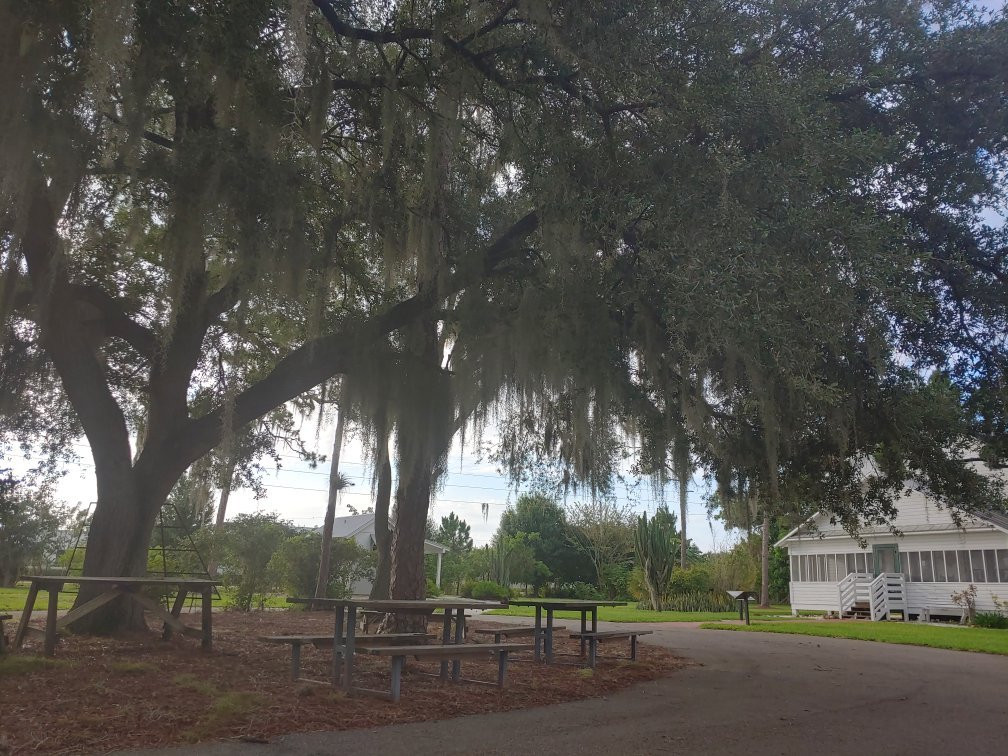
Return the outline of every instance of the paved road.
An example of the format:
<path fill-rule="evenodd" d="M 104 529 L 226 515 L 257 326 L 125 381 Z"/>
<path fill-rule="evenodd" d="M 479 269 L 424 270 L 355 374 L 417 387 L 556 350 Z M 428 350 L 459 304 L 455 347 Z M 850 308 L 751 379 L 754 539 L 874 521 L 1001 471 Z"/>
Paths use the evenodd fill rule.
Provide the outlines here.
<path fill-rule="evenodd" d="M 498 714 L 468 716 L 446 721 L 392 726 L 375 730 L 291 735 L 267 745 L 217 744 L 198 749 L 204 755 L 359 754 L 511 754 L 515 753 L 628 754 L 677 753 L 787 754 L 808 753 L 903 754 L 1005 752 L 1008 747 L 1008 657 L 825 638 L 704 630 L 683 623 L 645 626 L 657 631 L 647 639 L 699 663 L 665 679 L 639 685 L 608 698 Z"/>

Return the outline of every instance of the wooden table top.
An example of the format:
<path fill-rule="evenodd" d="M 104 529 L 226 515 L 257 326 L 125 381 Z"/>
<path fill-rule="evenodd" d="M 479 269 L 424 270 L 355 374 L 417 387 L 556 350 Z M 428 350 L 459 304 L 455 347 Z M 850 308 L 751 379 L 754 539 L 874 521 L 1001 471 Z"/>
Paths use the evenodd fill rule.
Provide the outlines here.
<path fill-rule="evenodd" d="M 588 609 L 603 606 L 625 606 L 629 602 L 621 601 L 574 599 L 526 597 L 528 598 L 514 598 L 508 602 L 513 606 L 540 606 L 544 608 L 565 609 Z"/>
<path fill-rule="evenodd" d="M 203 578 L 152 576 L 148 577 L 124 577 L 80 576 L 67 575 L 63 576 L 45 575 L 46 576 L 35 575 L 22 578 L 39 585 L 62 583 L 83 584 L 130 585 L 163 585 L 193 587 L 197 588 L 214 587 L 220 585 L 220 581 Z"/>
<path fill-rule="evenodd" d="M 437 598 L 416 600 L 342 599 L 288 597 L 286 602 L 294 604 L 314 604 L 334 608 L 341 606 L 392 612 L 399 610 L 407 610 L 462 609 L 486 609 L 507 608 L 507 602 L 490 601 L 460 598 L 449 598 L 441 599 Z"/>

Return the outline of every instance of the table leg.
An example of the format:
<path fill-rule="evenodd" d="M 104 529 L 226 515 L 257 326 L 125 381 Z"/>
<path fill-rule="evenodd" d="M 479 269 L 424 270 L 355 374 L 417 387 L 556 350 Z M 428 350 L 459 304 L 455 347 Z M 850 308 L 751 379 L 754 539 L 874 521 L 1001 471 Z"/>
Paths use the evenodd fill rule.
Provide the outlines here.
<path fill-rule="evenodd" d="M 332 669 L 331 674 L 332 684 L 334 688 L 340 686 L 342 664 L 344 651 L 343 645 L 344 641 L 344 621 L 345 611 L 343 606 L 337 606 L 335 613 L 335 618 L 332 660 Z"/>
<path fill-rule="evenodd" d="M 537 662 L 541 660 L 541 656 L 540 652 L 543 639 L 542 636 L 542 609 L 541 605 L 536 605 L 535 610 L 534 650 L 534 657 Z"/>
<path fill-rule="evenodd" d="M 553 662 L 553 629 L 554 611 L 552 607 L 546 607 L 547 617 L 545 637 L 545 653 L 546 663 L 549 664 Z"/>
<path fill-rule="evenodd" d="M 26 600 L 13 641 L 13 648 L 16 649 L 20 648 L 23 642 L 34 607 L 39 589 L 36 583 L 32 581 Z"/>
<path fill-rule="evenodd" d="M 201 627 L 202 635 L 201 646 L 204 651 L 210 651 L 212 648 L 212 610 L 213 588 L 204 588 L 202 591 L 201 604 Z"/>
<path fill-rule="evenodd" d="M 48 587 L 48 601 L 47 618 L 45 631 L 44 652 L 46 656 L 53 656 L 55 652 L 57 615 L 59 588 L 58 586 Z"/>
<path fill-rule="evenodd" d="M 454 644 L 462 644 L 464 641 L 464 609 L 460 608 L 456 611 L 455 632 Z M 461 659 L 457 658 L 452 661 L 452 679 L 457 682 L 460 679 L 461 669 Z"/>
<path fill-rule="evenodd" d="M 177 618 L 180 616 L 181 609 L 187 596 L 187 589 L 180 588 L 173 603 L 170 613 Z M 163 640 L 168 640 L 172 636 L 173 630 L 170 624 L 165 623 L 163 627 L 163 632 L 162 636 Z"/>
<path fill-rule="evenodd" d="M 443 616 L 442 641 L 442 645 L 449 645 L 451 638 L 451 612 L 445 608 Z M 448 660 L 442 660 L 440 667 L 440 679 L 446 682 L 448 675 Z"/>
<path fill-rule="evenodd" d="M 352 692 L 354 659 L 356 624 L 356 615 L 357 607 L 353 603 L 347 606 L 346 629 L 343 688 L 348 694 Z"/>
<path fill-rule="evenodd" d="M 581 608 L 580 613 L 580 631 L 582 635 L 580 639 L 580 655 L 583 659 L 585 655 L 586 647 L 586 641 L 584 634 L 587 630 L 586 619 L 587 611 Z"/>

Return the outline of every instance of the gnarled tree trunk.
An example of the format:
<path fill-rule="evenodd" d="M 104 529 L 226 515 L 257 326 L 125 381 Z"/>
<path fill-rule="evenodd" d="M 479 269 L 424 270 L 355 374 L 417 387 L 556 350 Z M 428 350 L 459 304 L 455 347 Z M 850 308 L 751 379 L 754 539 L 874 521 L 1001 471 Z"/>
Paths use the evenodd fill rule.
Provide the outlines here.
<path fill-rule="evenodd" d="M 345 427 L 345 412 L 340 408 L 335 432 L 329 478 L 328 498 L 322 534 L 320 561 L 315 592 L 315 598 L 323 598 L 327 596 L 329 582 L 333 533 L 336 504 L 339 492 L 343 486 L 343 480 L 339 473 L 339 462 Z"/>
<path fill-rule="evenodd" d="M 389 514 L 392 483 L 391 464 L 387 449 L 387 438 L 386 436 L 382 457 L 378 463 L 378 474 L 375 495 L 375 538 L 377 558 L 375 576 L 370 595 L 371 599 L 386 599 L 391 597 L 392 543 L 392 535 L 389 524 Z"/>

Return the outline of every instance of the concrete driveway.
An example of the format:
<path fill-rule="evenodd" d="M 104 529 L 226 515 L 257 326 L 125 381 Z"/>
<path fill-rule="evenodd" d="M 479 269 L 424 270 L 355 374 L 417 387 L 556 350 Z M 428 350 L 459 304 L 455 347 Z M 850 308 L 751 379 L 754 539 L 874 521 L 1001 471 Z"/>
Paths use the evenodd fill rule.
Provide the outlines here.
<path fill-rule="evenodd" d="M 681 623 L 642 626 L 656 631 L 646 638 L 698 663 L 665 679 L 643 684 L 607 698 L 527 710 L 349 732 L 289 735 L 266 745 L 219 743 L 197 749 L 201 754 L 382 754 L 486 754 L 559 753 L 594 754 L 708 753 L 757 754 L 837 753 L 880 754 L 1002 752 L 1008 751 L 1008 657 L 876 643 L 786 635 L 705 630 Z"/>

